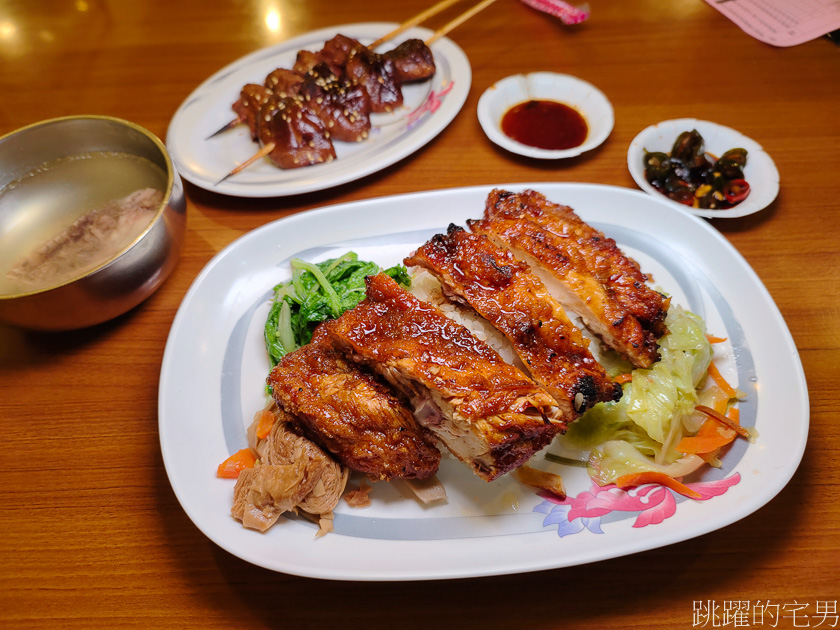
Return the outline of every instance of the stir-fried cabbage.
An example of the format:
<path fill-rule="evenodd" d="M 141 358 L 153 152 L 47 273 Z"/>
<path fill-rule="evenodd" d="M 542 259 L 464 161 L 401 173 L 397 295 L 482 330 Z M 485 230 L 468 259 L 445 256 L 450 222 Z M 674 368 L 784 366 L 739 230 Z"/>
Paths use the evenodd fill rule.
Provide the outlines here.
<path fill-rule="evenodd" d="M 701 384 L 711 361 L 712 349 L 705 335 L 705 325 L 701 318 L 674 305 L 669 310 L 666 321 L 669 332 L 660 339 L 660 360 L 650 368 L 632 370 L 632 380 L 624 385 L 623 397 L 618 401 L 598 404 L 570 426 L 566 439 L 577 447 L 591 449 L 590 470 L 601 483 L 609 483 L 625 473 L 660 470 L 686 458 L 672 447 L 682 438 L 684 420 L 691 415 L 698 400 L 697 386 Z"/>

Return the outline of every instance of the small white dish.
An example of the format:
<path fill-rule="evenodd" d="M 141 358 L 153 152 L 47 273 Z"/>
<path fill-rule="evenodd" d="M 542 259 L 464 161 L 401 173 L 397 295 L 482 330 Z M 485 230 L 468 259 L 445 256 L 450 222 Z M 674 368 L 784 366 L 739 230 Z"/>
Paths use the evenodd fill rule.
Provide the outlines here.
<path fill-rule="evenodd" d="M 630 144 L 627 156 L 629 172 L 640 188 L 670 205 L 702 217 L 713 218 L 733 218 L 745 216 L 766 208 L 778 195 L 780 177 L 777 168 L 768 153 L 755 141 L 735 130 L 716 123 L 690 118 L 664 121 L 648 127 L 639 133 Z M 670 153 L 678 134 L 696 129 L 704 139 L 705 152 L 718 157 L 728 150 L 735 148 L 747 149 L 747 162 L 744 169 L 744 179 L 750 184 L 750 194 L 745 200 L 732 208 L 719 210 L 692 208 L 669 199 L 657 190 L 646 180 L 644 170 L 644 152 L 659 152 Z"/>
<path fill-rule="evenodd" d="M 511 152 L 539 159 L 559 159 L 577 156 L 602 144 L 611 133 L 614 123 L 614 115 L 611 103 L 598 88 L 574 76 L 549 72 L 536 72 L 509 76 L 490 86 L 480 98 L 477 111 L 480 124 L 491 141 Z M 577 147 L 561 150 L 548 150 L 526 145 L 512 139 L 502 132 L 501 123 L 503 116 L 511 107 L 530 100 L 553 100 L 575 108 L 587 122 L 588 130 L 585 141 Z"/>

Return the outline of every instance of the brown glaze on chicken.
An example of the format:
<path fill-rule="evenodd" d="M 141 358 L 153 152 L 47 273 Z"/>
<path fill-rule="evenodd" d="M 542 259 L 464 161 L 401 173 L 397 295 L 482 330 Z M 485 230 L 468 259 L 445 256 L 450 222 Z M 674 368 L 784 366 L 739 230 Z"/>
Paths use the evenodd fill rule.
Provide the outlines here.
<path fill-rule="evenodd" d="M 393 49 L 386 52 L 383 56 L 391 60 L 394 64 L 395 80 L 400 83 L 425 80 L 433 76 L 436 71 L 436 67 L 431 49 L 421 39 L 408 39 Z"/>
<path fill-rule="evenodd" d="M 354 308 L 323 326 L 337 345 L 354 359 L 376 370 L 410 399 L 418 421 L 435 433 L 454 455 L 469 465 L 477 475 L 489 481 L 521 464 L 549 442 L 564 425 L 552 398 L 518 369 L 504 362 L 494 350 L 474 337 L 469 330 L 449 319 L 431 305 L 417 299 L 384 274 L 366 277 L 367 297 Z"/>
<path fill-rule="evenodd" d="M 319 64 L 309 71 L 300 87 L 300 93 L 307 108 L 311 109 L 323 122 L 331 139 L 349 142 L 357 142 L 367 138 L 371 127 L 370 117 L 371 107 L 370 99 L 365 88 L 335 75 L 326 64 Z"/>
<path fill-rule="evenodd" d="M 641 272 L 638 264 L 621 252 L 614 241 L 582 221 L 572 209 L 549 202 L 543 195 L 533 191 L 518 193 L 495 190 L 488 196 L 483 220 L 470 221 L 469 225 L 474 232 L 486 235 L 498 244 L 510 248 L 532 266 L 547 270 L 559 283 L 557 298 L 566 306 L 580 315 L 586 325 L 609 345 L 625 356 L 637 367 L 648 367 L 658 360 L 657 338 L 665 332 L 665 319 L 669 300 L 646 285 L 647 276 Z"/>
<path fill-rule="evenodd" d="M 264 82 L 264 86 L 279 97 L 295 96 L 298 93 L 300 86 L 304 79 L 304 75 L 295 71 L 282 68 L 278 68 L 268 74 Z"/>
<path fill-rule="evenodd" d="M 562 307 L 550 294 L 544 285 L 525 263 L 518 260 L 508 251 L 495 246 L 487 237 L 469 233 L 457 226 L 451 224 L 447 233 L 434 236 L 404 261 L 406 265 L 423 267 L 436 276 L 449 296 L 468 305 L 505 335 L 536 381 L 554 397 L 564 414 L 566 422 L 570 422 L 598 402 L 618 400 L 622 393 L 621 385 L 613 382 L 589 351 L 589 342 L 569 319 Z"/>
<path fill-rule="evenodd" d="M 292 423 L 299 432 L 327 450 L 348 467 L 382 480 L 397 478 L 428 478 L 437 471 L 441 456 L 432 436 L 417 424 L 410 410 L 375 377 L 347 360 L 336 351 L 321 326 L 316 330 L 311 343 L 284 357 L 270 374 L 268 381 L 278 405 L 294 416 Z"/>
<path fill-rule="evenodd" d="M 249 129 L 252 140 L 256 141 L 258 139 L 257 130 L 257 118 L 262 107 L 271 97 L 274 92 L 264 86 L 256 84 L 247 84 L 242 88 L 239 99 L 232 106 L 233 111 L 236 113 L 238 121 L 247 125 Z"/>
<path fill-rule="evenodd" d="M 375 113 L 390 112 L 403 104 L 403 95 L 397 77 L 397 71 L 394 61 L 390 58 L 371 51 L 365 47 L 354 51 L 347 61 L 345 68 L 346 75 L 348 79 L 364 87 L 369 95 L 371 103 L 371 111 Z"/>
<path fill-rule="evenodd" d="M 268 156 L 273 163 L 284 170 L 332 161 L 337 156 L 324 124 L 318 116 L 304 105 L 302 99 L 290 97 L 282 98 L 273 96 L 261 107 L 257 121 L 257 132 L 260 143 L 265 146 L 272 142 L 274 147 Z"/>

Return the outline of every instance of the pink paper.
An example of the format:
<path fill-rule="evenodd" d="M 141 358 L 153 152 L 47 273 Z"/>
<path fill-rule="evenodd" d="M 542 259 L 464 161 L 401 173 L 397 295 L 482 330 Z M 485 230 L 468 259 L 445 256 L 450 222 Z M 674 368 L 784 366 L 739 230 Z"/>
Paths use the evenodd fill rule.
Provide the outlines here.
<path fill-rule="evenodd" d="M 780 47 L 793 46 L 822 36 L 840 27 L 840 3 L 836 0 L 705 0 L 727 17 L 748 34 L 763 42 Z"/>

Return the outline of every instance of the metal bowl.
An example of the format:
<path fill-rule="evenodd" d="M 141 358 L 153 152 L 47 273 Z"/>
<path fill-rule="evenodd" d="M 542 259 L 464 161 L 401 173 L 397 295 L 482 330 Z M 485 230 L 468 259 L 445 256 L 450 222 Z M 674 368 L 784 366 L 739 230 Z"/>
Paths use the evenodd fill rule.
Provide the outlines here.
<path fill-rule="evenodd" d="M 154 134 L 131 122 L 104 116 L 73 116 L 48 120 L 25 127 L 0 138 L 0 191 L 13 182 L 49 162 L 70 156 L 96 152 L 119 152 L 145 158 L 162 169 L 167 179 L 163 200 L 150 224 L 125 248 L 93 269 L 56 285 L 21 293 L 0 292 L 0 321 L 26 328 L 40 330 L 67 330 L 81 328 L 104 322 L 128 311 L 150 296 L 171 273 L 180 254 L 186 220 L 186 207 L 182 181 L 175 170 L 164 145 Z M 20 216 L 19 206 L 5 206 L 0 202 L 0 252 L 7 239 L 15 238 L 13 227 L 16 221 L 33 218 Z M 8 269 L 2 268 L 0 274 L 5 275 Z"/>

